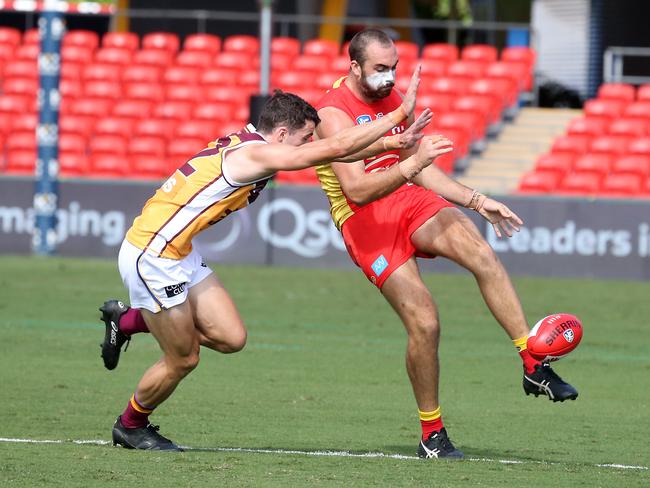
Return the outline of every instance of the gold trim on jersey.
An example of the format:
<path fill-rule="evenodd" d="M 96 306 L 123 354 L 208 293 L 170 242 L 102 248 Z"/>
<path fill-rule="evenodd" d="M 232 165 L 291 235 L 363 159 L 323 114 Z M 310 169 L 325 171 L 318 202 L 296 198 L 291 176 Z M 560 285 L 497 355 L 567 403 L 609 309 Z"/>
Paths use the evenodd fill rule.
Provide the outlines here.
<path fill-rule="evenodd" d="M 147 202 L 125 237 L 130 243 L 146 252 L 161 257 L 180 260 L 192 251 L 192 239 L 203 230 L 221 220 L 231 213 L 245 207 L 254 199 L 266 183 L 267 179 L 242 185 L 229 182 L 222 169 L 224 155 L 230 150 L 252 144 L 260 144 L 267 143 L 257 134 L 260 138 L 250 139 L 240 134 L 233 134 L 213 142 L 178 169 L 174 173 L 156 192 Z"/>

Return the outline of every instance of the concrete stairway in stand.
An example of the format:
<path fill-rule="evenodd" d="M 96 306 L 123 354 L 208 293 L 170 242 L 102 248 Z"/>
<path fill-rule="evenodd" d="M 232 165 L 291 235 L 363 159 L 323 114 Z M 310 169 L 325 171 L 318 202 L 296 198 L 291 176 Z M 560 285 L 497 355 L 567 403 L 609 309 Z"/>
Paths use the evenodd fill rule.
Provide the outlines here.
<path fill-rule="evenodd" d="M 487 148 L 481 155 L 473 158 L 469 167 L 457 180 L 470 187 L 492 195 L 502 195 L 509 194 L 516 190 L 522 174 L 532 169 L 538 156 L 549 150 L 555 137 L 564 133 L 570 120 L 582 114 L 581 110 L 524 107 L 513 122 L 507 123 L 497 138 L 489 141 Z"/>

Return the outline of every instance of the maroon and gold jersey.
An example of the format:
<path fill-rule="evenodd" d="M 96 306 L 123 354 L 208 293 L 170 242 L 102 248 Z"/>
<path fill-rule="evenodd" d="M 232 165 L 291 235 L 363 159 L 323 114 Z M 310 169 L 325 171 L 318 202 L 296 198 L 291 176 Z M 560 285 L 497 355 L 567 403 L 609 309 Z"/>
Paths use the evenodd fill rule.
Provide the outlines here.
<path fill-rule="evenodd" d="M 335 82 L 333 86 L 323 97 L 315 107 L 319 110 L 325 107 L 334 107 L 343 111 L 358 125 L 371 122 L 398 108 L 402 102 L 400 95 L 393 89 L 389 96 L 376 102 L 368 104 L 357 98 L 344 83 L 346 76 Z M 347 199 L 342 190 L 339 182 L 330 164 L 317 166 L 316 171 L 322 187 L 328 198 L 331 206 L 331 214 L 335 224 L 340 229 L 345 220 L 355 213 L 359 207 Z M 399 150 L 392 150 L 364 160 L 366 173 L 385 170 L 399 162 Z M 403 132 L 406 128 L 406 122 L 403 122 L 384 135 L 388 136 Z"/>
<path fill-rule="evenodd" d="M 246 130 L 223 137 L 210 143 L 207 148 L 198 153 L 176 171 L 156 192 L 146 203 L 142 211 L 126 234 L 126 238 L 130 243 L 143 250 L 154 253 L 158 256 L 173 259 L 181 259 L 191 253 L 193 237 L 209 226 L 218 222 L 231 213 L 241 209 L 254 201 L 266 184 L 269 178 L 243 184 L 236 182 L 229 178 L 227 168 L 223 163 L 228 152 L 246 145 L 267 143 L 262 136 L 254 131 L 253 126 L 248 126 Z"/>

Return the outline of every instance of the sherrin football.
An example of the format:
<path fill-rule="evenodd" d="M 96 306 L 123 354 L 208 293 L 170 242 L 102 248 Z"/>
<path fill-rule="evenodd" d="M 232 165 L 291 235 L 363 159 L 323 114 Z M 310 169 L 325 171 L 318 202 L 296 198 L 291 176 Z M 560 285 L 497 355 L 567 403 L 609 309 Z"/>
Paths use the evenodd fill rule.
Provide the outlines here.
<path fill-rule="evenodd" d="M 532 357 L 541 361 L 551 361 L 559 359 L 566 355 L 576 348 L 582 339 L 583 329 L 580 319 L 574 315 L 563 313 L 558 313 L 545 317 L 537 322 L 530 333 L 527 342 L 527 348 Z"/>

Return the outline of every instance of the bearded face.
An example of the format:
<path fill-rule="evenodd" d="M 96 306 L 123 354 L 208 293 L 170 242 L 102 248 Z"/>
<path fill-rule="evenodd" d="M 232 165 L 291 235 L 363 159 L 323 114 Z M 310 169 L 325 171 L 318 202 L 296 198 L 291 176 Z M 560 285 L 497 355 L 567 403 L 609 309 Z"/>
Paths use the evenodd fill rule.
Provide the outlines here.
<path fill-rule="evenodd" d="M 392 89 L 395 83 L 395 78 L 396 70 L 390 68 L 380 71 L 373 70 L 369 75 L 363 69 L 360 84 L 365 96 L 371 99 L 377 100 L 385 98 L 390 95 Z"/>

